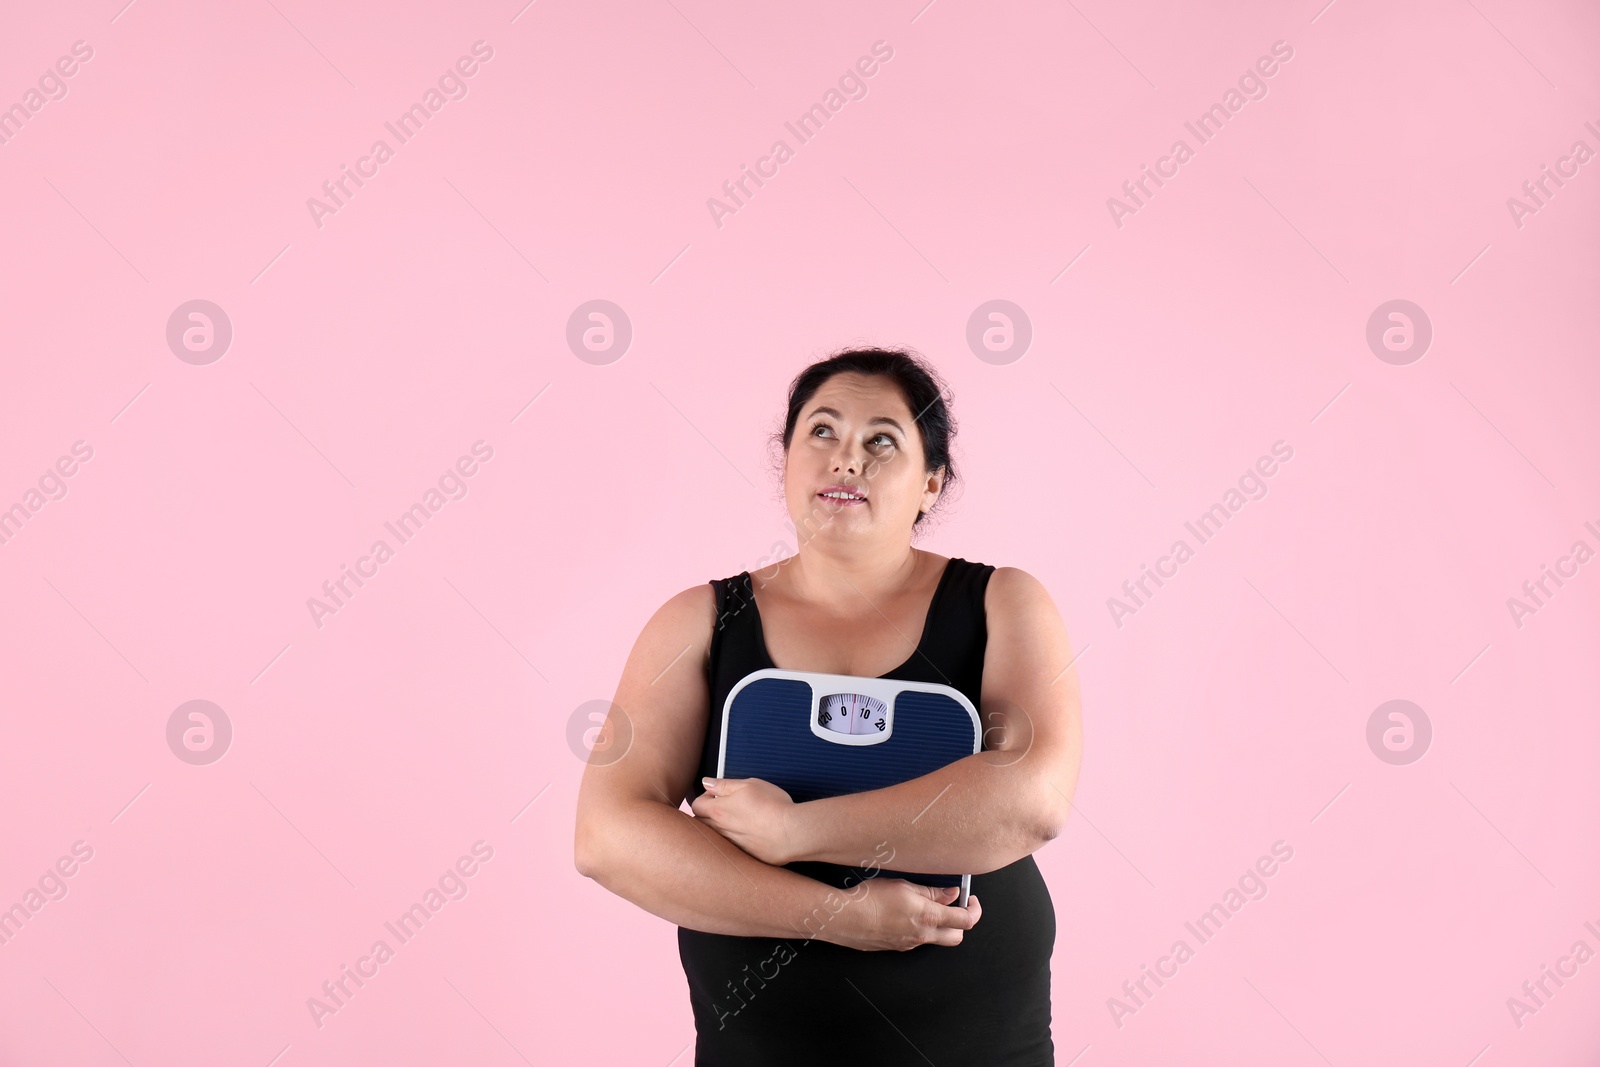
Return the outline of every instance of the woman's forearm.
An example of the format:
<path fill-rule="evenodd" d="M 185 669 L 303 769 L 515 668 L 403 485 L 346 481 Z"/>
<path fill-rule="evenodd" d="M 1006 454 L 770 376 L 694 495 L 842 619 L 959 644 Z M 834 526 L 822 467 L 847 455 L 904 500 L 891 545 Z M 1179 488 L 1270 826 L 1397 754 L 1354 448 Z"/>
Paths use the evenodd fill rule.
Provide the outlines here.
<path fill-rule="evenodd" d="M 657 800 L 634 801 L 592 818 L 589 840 L 578 843 L 580 871 L 614 893 L 678 926 L 718 934 L 760 937 L 813 937 L 832 942 L 850 928 L 856 909 L 841 905 L 857 895 L 756 859 L 690 815 Z"/>
<path fill-rule="evenodd" d="M 795 859 L 836 863 L 857 862 L 846 858 L 881 840 L 894 845 L 896 871 L 918 873 L 988 873 L 1035 852 L 1051 839 L 1047 804 L 1054 798 L 1067 799 L 1058 788 L 1041 789 L 1033 764 L 1001 764 L 993 752 L 984 752 L 958 760 L 920 777 L 870 791 L 845 794 L 799 804 L 794 808 Z"/>

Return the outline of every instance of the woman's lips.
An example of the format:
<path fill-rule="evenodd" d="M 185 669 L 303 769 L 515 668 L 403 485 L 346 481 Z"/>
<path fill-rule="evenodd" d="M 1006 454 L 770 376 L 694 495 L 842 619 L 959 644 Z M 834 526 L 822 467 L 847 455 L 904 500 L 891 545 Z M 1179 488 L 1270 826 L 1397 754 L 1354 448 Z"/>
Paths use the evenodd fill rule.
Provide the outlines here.
<path fill-rule="evenodd" d="M 852 499 L 845 499 L 826 495 L 819 492 L 818 497 L 822 499 L 829 504 L 840 507 L 851 507 L 865 504 L 866 502 L 864 498 Z"/>

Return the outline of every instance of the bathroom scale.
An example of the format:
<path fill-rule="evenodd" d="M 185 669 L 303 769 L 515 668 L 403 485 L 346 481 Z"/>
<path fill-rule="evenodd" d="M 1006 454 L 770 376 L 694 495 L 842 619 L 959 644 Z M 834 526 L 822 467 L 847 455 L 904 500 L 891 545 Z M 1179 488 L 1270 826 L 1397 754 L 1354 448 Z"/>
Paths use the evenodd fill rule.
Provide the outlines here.
<path fill-rule="evenodd" d="M 724 708 L 717 772 L 718 778 L 760 778 L 783 788 L 796 803 L 877 789 L 922 776 L 981 750 L 982 737 L 979 714 L 963 692 L 944 684 L 770 668 L 753 671 L 733 686 Z M 876 875 L 863 874 L 863 869 L 803 860 L 786 867 L 844 889 L 868 877 L 885 876 L 937 887 L 960 886 L 955 906 L 966 908 L 971 875 L 878 870 Z"/>

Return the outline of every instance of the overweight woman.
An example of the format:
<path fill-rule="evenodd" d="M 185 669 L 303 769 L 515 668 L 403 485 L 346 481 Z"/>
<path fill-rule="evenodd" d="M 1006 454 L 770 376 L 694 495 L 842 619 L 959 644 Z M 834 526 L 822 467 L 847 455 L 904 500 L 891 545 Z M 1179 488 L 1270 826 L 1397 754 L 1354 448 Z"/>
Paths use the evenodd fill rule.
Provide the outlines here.
<path fill-rule="evenodd" d="M 575 859 L 579 872 L 676 926 L 697 1033 L 695 1067 L 841 1064 L 1036 1067 L 1053 1064 L 1049 970 L 1056 929 L 1053 901 L 1031 854 L 1060 832 L 1070 809 L 1082 749 L 1077 682 L 1062 621 L 1043 585 L 1025 571 L 942 556 L 911 546 L 913 533 L 952 481 L 952 421 L 939 381 L 922 361 L 909 353 L 869 349 L 843 352 L 808 367 L 792 382 L 783 437 L 785 501 L 799 537 L 798 552 L 765 570 L 699 584 L 672 597 L 647 622 L 628 657 L 610 714 L 584 773 L 577 808 Z M 944 684 L 961 691 L 980 712 L 983 750 L 921 777 L 885 788 L 799 803 L 762 778 L 715 779 L 725 700 L 742 677 L 770 668 Z M 879 871 L 972 875 L 967 907 L 956 907 L 957 892 L 875 874 Z M 863 873 L 839 887 L 807 874 L 846 867 Z"/>

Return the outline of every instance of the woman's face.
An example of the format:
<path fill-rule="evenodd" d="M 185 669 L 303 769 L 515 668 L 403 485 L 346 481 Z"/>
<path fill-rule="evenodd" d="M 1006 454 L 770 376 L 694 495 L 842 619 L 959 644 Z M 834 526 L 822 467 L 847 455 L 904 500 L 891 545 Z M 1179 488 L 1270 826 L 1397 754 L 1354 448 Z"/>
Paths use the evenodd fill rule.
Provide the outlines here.
<path fill-rule="evenodd" d="M 898 386 L 887 377 L 846 372 L 829 377 L 800 411 L 786 456 L 785 489 L 787 505 L 802 542 L 813 536 L 879 535 L 903 542 L 920 512 L 931 508 L 941 489 L 944 470 L 927 473 L 919 428 Z M 821 495 L 831 486 L 844 486 L 865 499 L 847 502 Z"/>

